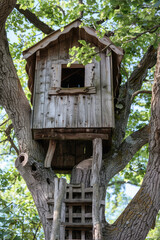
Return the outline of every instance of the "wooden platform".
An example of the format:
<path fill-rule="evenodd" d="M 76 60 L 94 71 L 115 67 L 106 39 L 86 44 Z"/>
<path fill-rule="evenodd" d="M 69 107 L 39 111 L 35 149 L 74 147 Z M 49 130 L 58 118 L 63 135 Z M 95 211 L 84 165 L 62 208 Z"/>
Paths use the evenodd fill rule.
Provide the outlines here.
<path fill-rule="evenodd" d="M 92 140 L 96 138 L 100 138 L 105 140 L 109 140 L 111 136 L 111 128 L 48 128 L 44 129 L 34 129 L 32 130 L 33 134 L 33 138 L 36 140 L 41 139 L 45 139 L 64 140 Z"/>

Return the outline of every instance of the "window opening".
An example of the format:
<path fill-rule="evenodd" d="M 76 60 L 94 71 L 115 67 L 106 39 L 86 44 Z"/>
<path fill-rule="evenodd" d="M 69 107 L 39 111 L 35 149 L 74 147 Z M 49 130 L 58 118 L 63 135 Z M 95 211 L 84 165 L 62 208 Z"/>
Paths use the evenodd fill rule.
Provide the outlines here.
<path fill-rule="evenodd" d="M 85 69 L 83 65 L 78 64 L 74 64 L 69 67 L 65 64 L 63 65 L 62 66 L 62 74 L 61 87 L 66 88 L 77 88 L 84 87 L 85 77 Z"/>

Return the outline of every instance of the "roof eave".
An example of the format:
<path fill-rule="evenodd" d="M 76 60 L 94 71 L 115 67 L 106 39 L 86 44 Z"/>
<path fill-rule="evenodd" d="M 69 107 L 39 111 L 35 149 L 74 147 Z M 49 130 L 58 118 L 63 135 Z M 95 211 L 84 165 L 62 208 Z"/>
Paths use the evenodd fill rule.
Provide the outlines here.
<path fill-rule="evenodd" d="M 80 26 L 82 22 L 78 19 L 64 27 L 64 29 L 62 33 L 60 28 L 59 30 L 58 30 L 52 33 L 51 33 L 43 39 L 31 47 L 23 51 L 23 58 L 26 59 L 33 55 L 35 52 L 46 47 L 52 42 L 53 42 L 58 39 L 61 34 L 64 34 L 69 32 L 72 28 L 76 28 Z M 123 50 L 119 47 L 115 46 L 108 37 L 104 36 L 103 38 L 99 38 L 96 33 L 96 31 L 92 28 L 86 26 L 82 26 L 83 29 L 90 35 L 97 38 L 99 42 L 105 45 L 107 49 L 107 47 L 108 47 L 118 55 L 124 55 Z"/>

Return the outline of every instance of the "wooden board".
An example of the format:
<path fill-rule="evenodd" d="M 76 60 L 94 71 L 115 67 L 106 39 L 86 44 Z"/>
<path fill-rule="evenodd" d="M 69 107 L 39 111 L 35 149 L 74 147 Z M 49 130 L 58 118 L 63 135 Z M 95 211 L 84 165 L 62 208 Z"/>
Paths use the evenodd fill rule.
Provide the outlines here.
<path fill-rule="evenodd" d="M 111 75 L 110 66 L 110 58 L 106 58 L 104 53 L 102 56 L 102 61 L 98 62 L 94 60 L 93 63 L 85 65 L 85 86 L 82 88 L 61 88 L 61 81 L 62 65 L 67 64 L 68 61 L 66 51 L 68 52 L 70 47 L 74 46 L 78 40 L 78 35 L 74 36 L 74 30 L 69 34 L 73 36 L 68 43 L 68 45 L 65 44 L 66 36 L 61 37 L 55 46 L 48 49 L 48 51 L 38 55 L 35 83 L 34 101 L 33 124 L 33 128 L 38 129 L 42 128 L 46 129 L 51 128 L 92 128 L 113 127 L 113 108 L 111 80 L 110 73 Z M 58 136 L 57 139 L 73 139 L 69 134 L 67 137 Z M 86 135 L 87 139 L 92 139 L 96 135 Z M 84 135 L 81 134 L 80 139 L 84 139 Z M 104 139 L 109 139 L 100 135 L 98 136 Z M 76 135 L 74 139 L 77 139 Z M 99 48 L 96 49 L 98 52 Z"/>
<path fill-rule="evenodd" d="M 75 134 L 69 133 L 53 133 L 49 135 L 49 136 L 45 134 L 42 134 L 44 135 L 40 137 L 40 135 L 35 135 L 34 133 L 34 137 L 35 141 L 37 139 L 46 139 L 63 140 L 92 140 L 96 138 L 100 138 L 106 140 L 110 139 L 109 138 L 109 136 L 105 134 L 89 133 L 73 133 Z"/>
<path fill-rule="evenodd" d="M 87 87 L 75 88 L 69 88 L 55 87 L 51 87 L 49 91 L 48 90 L 48 95 L 70 95 L 85 94 L 95 94 L 96 92 L 96 88 L 93 86 L 87 86 L 89 87 L 85 86 Z"/>
<path fill-rule="evenodd" d="M 107 56 L 106 55 L 105 53 L 101 53 L 100 58 L 101 56 L 101 92 L 102 100 L 101 98 L 102 104 L 102 127 L 112 127 L 114 126 L 114 122 L 113 111 L 114 110 L 113 99 L 112 79 L 111 64 L 111 55 Z"/>
<path fill-rule="evenodd" d="M 43 128 L 44 114 L 44 110 L 45 92 L 45 84 L 46 66 L 46 60 L 45 58 L 39 59 L 39 56 L 37 57 L 36 68 L 35 82 L 34 89 L 34 96 L 33 100 L 34 104 L 33 115 L 33 128 Z"/>
<path fill-rule="evenodd" d="M 73 129 L 69 129 L 63 128 L 65 129 L 34 129 L 33 132 L 33 136 L 35 140 L 38 139 L 45 139 L 70 140 L 91 140 L 98 137 L 98 136 L 106 140 L 110 139 L 111 135 L 111 130 L 109 129 L 97 129 L 95 132 L 95 129 L 79 129 L 81 128 Z"/>
<path fill-rule="evenodd" d="M 92 118 L 94 119 L 95 117 L 95 123 L 92 123 L 90 127 L 102 127 L 102 115 L 101 98 L 101 79 L 100 66 L 100 62 L 98 62 L 94 60 L 95 67 L 94 70 L 94 78 L 93 83 L 96 89 L 96 95 L 92 95 L 91 97 L 92 99 L 92 105 L 90 110 L 91 112 L 91 120 Z M 92 115 L 93 113 L 93 117 Z"/>

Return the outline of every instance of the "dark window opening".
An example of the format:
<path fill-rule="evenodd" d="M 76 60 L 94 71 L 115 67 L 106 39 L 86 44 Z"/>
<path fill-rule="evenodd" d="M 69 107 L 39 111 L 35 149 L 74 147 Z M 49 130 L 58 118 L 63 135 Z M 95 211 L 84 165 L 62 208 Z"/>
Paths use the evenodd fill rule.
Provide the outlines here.
<path fill-rule="evenodd" d="M 62 65 L 62 74 L 61 87 L 66 88 L 73 88 L 84 87 L 85 71 L 85 69 L 83 65 L 73 64 L 75 65 L 71 65 L 71 67 L 67 67 L 67 65 Z"/>

